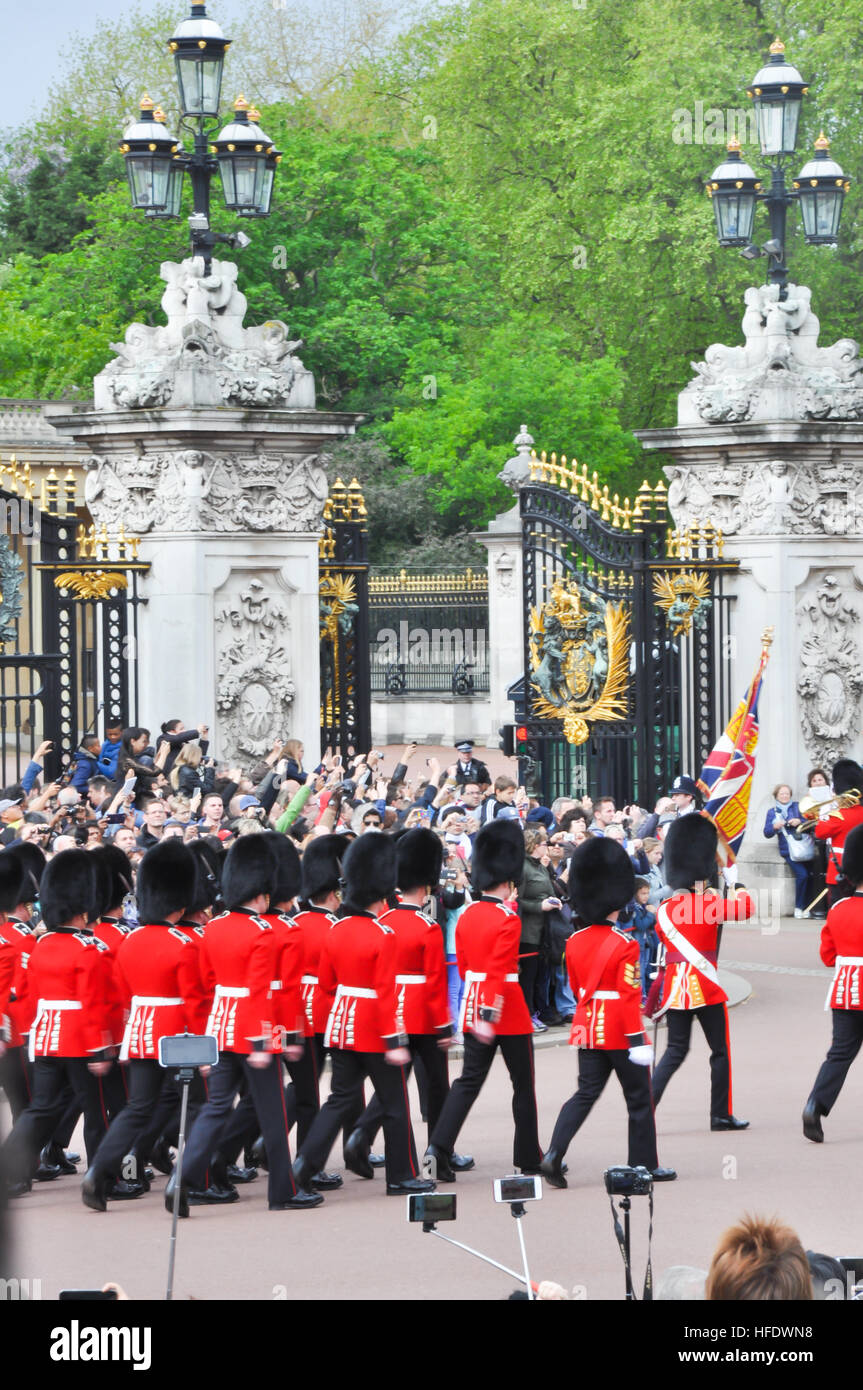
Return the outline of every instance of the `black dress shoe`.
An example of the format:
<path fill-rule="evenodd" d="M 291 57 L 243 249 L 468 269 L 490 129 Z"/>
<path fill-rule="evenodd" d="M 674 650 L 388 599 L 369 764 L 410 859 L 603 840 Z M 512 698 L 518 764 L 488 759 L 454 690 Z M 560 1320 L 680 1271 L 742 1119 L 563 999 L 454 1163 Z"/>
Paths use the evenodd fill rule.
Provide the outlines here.
<path fill-rule="evenodd" d="M 551 1186 L 561 1189 L 566 1189 L 568 1185 L 563 1171 L 562 1156 L 557 1151 L 550 1149 L 543 1158 L 539 1171 Z M 523 1174 L 528 1170 L 522 1169 Z"/>
<path fill-rule="evenodd" d="M 9 1199 L 14 1199 L 22 1197 L 31 1191 L 32 1185 L 32 1180 L 24 1180 L 17 1182 L 9 1183 L 6 1188 L 6 1194 Z"/>
<path fill-rule="evenodd" d="M 732 1115 L 724 1117 L 711 1117 L 711 1131 L 718 1131 L 741 1130 L 749 1127 L 749 1122 L 744 1120 L 739 1119 Z"/>
<path fill-rule="evenodd" d="M 268 1172 L 268 1160 L 263 1136 L 259 1136 L 252 1146 L 244 1154 L 244 1161 L 247 1166 L 253 1166 Z"/>
<path fill-rule="evenodd" d="M 673 1169 L 661 1167 L 652 1170 L 652 1175 L 654 1182 L 668 1182 L 676 1180 L 677 1176 L 677 1172 Z"/>
<path fill-rule="evenodd" d="M 188 1194 L 189 1205 L 224 1205 L 231 1204 L 239 1200 L 239 1194 L 235 1187 L 218 1187 L 212 1185 L 205 1189 L 189 1189 Z"/>
<path fill-rule="evenodd" d="M 149 1192 L 149 1183 L 144 1179 L 133 1181 L 120 1179 L 108 1185 L 105 1194 L 108 1200 L 133 1200 Z"/>
<path fill-rule="evenodd" d="M 66 1151 L 65 1156 L 68 1161 L 73 1164 L 77 1164 L 81 1162 L 81 1155 L 75 1152 L 70 1151 Z"/>
<path fill-rule="evenodd" d="M 334 1190 L 340 1189 L 343 1185 L 343 1179 L 340 1174 L 322 1171 L 313 1176 L 311 1180 L 311 1188 L 319 1191 Z"/>
<path fill-rule="evenodd" d="M 369 1153 L 368 1160 L 373 1169 L 385 1167 L 386 1159 L 384 1154 L 373 1153 Z"/>
<path fill-rule="evenodd" d="M 77 1169 L 74 1163 L 69 1160 L 59 1144 L 53 1142 L 44 1147 L 40 1155 L 40 1163 L 59 1168 L 60 1175 L 77 1175 Z"/>
<path fill-rule="evenodd" d="M 355 1129 L 344 1144 L 343 1155 L 346 1168 L 353 1173 L 365 1179 L 373 1179 L 374 1171 L 369 1161 L 369 1147 L 365 1137 L 360 1129 Z"/>
<path fill-rule="evenodd" d="M 174 1194 L 177 1187 L 176 1172 L 173 1172 L 165 1188 L 164 1199 L 165 1207 L 169 1214 L 173 1214 L 174 1200 Z M 189 1193 L 185 1183 L 180 1185 L 178 1213 L 181 1218 L 189 1217 Z"/>
<path fill-rule="evenodd" d="M 561 1016 L 561 1023 L 565 1025 L 571 1025 L 573 1021 L 574 1015 L 572 1014 L 565 1014 Z"/>
<path fill-rule="evenodd" d="M 229 1165 L 226 1171 L 229 1184 L 244 1184 L 252 1182 L 258 1178 L 258 1168 L 233 1165 Z"/>
<path fill-rule="evenodd" d="M 173 1170 L 173 1159 L 170 1147 L 165 1139 L 161 1138 L 150 1152 L 149 1163 L 159 1172 L 166 1176 L 170 1176 Z"/>
<path fill-rule="evenodd" d="M 805 1106 L 802 1117 L 803 1123 L 803 1132 L 805 1137 L 814 1143 L 824 1143 L 824 1136 L 821 1121 L 821 1116 L 826 1113 L 818 1102 L 810 1097 Z"/>
<path fill-rule="evenodd" d="M 311 1181 L 313 1176 L 308 1160 L 303 1157 L 302 1154 L 298 1154 L 292 1164 L 292 1170 L 295 1184 L 299 1190 L 308 1191 L 311 1185 Z"/>
<path fill-rule="evenodd" d="M 414 1178 L 398 1183 L 387 1183 L 387 1195 L 405 1195 L 430 1193 L 436 1191 L 436 1183 L 432 1180 Z"/>
<path fill-rule="evenodd" d="M 221 1191 L 236 1191 L 233 1183 L 229 1180 L 227 1164 L 220 1154 L 215 1154 L 211 1157 L 208 1176 L 208 1190 Z"/>
<path fill-rule="evenodd" d="M 475 1161 L 473 1156 L 453 1153 L 450 1157 L 450 1167 L 457 1172 L 471 1170 L 475 1168 Z"/>
<path fill-rule="evenodd" d="M 107 1195 L 108 1181 L 106 1177 L 89 1169 L 82 1182 L 81 1192 L 84 1205 L 94 1210 L 103 1212 L 107 1210 Z"/>
<path fill-rule="evenodd" d="M 445 1183 L 451 1183 L 456 1181 L 456 1175 L 451 1162 L 451 1157 L 437 1145 L 429 1144 L 423 1158 L 423 1171 L 431 1174 L 431 1179 Z"/>
<path fill-rule="evenodd" d="M 34 1174 L 35 1181 L 42 1182 L 52 1181 L 61 1176 L 61 1171 L 59 1165 L 40 1162 Z"/>
<path fill-rule="evenodd" d="M 299 1189 L 294 1197 L 283 1203 L 269 1203 L 269 1210 L 274 1211 L 312 1209 L 319 1206 L 325 1201 L 321 1193 Z"/>

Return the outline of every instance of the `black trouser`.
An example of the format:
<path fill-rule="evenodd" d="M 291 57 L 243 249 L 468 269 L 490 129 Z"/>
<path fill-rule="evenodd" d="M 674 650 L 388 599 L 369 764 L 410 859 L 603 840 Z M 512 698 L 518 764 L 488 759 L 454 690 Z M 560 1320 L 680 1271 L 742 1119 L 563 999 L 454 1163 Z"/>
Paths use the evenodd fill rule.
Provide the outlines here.
<path fill-rule="evenodd" d="M 35 1169 L 39 1152 L 54 1136 L 57 1122 L 57 1112 L 64 1087 L 68 1084 L 73 1090 L 77 1106 L 84 1116 L 84 1136 L 88 1162 L 92 1162 L 108 1127 L 108 1119 L 98 1078 L 89 1072 L 87 1058 L 37 1058 L 32 1067 L 32 1098 L 29 1106 L 21 1115 L 4 1147 L 4 1160 L 7 1177 L 13 1182 L 28 1179 Z"/>
<path fill-rule="evenodd" d="M 155 1108 L 172 1074 L 153 1059 L 131 1059 L 128 1064 L 129 1096 L 128 1102 L 112 1122 L 91 1165 L 98 1176 L 139 1180 L 141 1175 L 137 1167 L 142 1167 L 147 1155 L 138 1151 L 138 1162 L 134 1168 L 125 1168 L 124 1160 L 136 1146 L 142 1135 L 150 1126 Z"/>
<path fill-rule="evenodd" d="M 4 1090 L 11 1109 L 13 1125 L 30 1103 L 31 1087 L 29 1072 L 30 1066 L 26 1047 L 22 1046 L 9 1047 L 0 1059 L 0 1086 Z"/>
<path fill-rule="evenodd" d="M 410 1077 L 413 1066 L 417 1064 L 417 1073 L 422 1066 L 425 1077 L 424 1095 L 421 1091 L 421 1105 L 427 1121 L 429 1135 L 437 1123 L 449 1091 L 449 1083 L 446 1051 L 439 1046 L 436 1035 L 410 1035 L 408 1044 L 413 1060 L 405 1069 L 406 1076 Z M 355 1125 L 363 1134 L 368 1146 L 372 1147 L 383 1118 L 383 1109 L 379 1098 L 376 1092 Z"/>
<path fill-rule="evenodd" d="M 184 1158 L 183 1181 L 195 1190 L 207 1186 L 207 1173 L 212 1155 L 219 1149 L 221 1136 L 232 1111 L 235 1098 L 244 1077 L 253 1101 L 259 1128 L 266 1144 L 268 1160 L 268 1199 L 271 1205 L 287 1202 L 298 1193 L 292 1170 L 288 1137 L 289 1130 L 279 1057 L 270 1053 L 270 1063 L 261 1070 L 250 1066 L 246 1054 L 223 1051 L 208 1078 L 209 1099 L 198 1115 L 189 1137 Z"/>
<path fill-rule="evenodd" d="M 159 1139 L 164 1136 L 167 1143 L 176 1147 L 179 1136 L 179 1122 L 181 1106 L 181 1092 L 176 1072 L 172 1069 L 167 1069 L 163 1086 L 147 1123 L 134 1144 L 134 1151 L 143 1167 L 149 1159 L 151 1151 Z M 197 1069 L 189 1087 L 189 1096 L 186 1132 L 188 1136 L 200 1110 L 207 1100 L 207 1087 L 206 1080 Z"/>
<path fill-rule="evenodd" d="M 863 1010 L 832 1009 L 833 1040 L 825 1060 L 819 1070 L 810 1098 L 818 1103 L 824 1114 L 829 1114 L 840 1092 L 850 1066 L 857 1056 L 863 1043 Z"/>
<path fill-rule="evenodd" d="M 550 1148 L 562 1157 L 574 1136 L 601 1095 L 612 1072 L 617 1075 L 626 1101 L 629 1119 L 628 1132 L 628 1165 L 645 1166 L 652 1171 L 658 1167 L 656 1134 L 649 1067 L 637 1065 L 630 1060 L 627 1049 L 600 1049 L 580 1048 L 578 1054 L 578 1087 L 572 1097 L 563 1105 L 553 1131 Z"/>
<path fill-rule="evenodd" d="M 689 1051 L 693 1019 L 698 1020 L 710 1049 L 711 1097 L 710 1118 L 727 1118 L 732 1114 L 731 1071 L 728 1042 L 728 1023 L 727 1008 L 723 1002 L 691 1009 L 668 1009 L 665 1014 L 668 1026 L 668 1040 L 666 1049 L 654 1072 L 653 1083 L 653 1105 L 658 1104 L 671 1077 L 683 1062 Z"/>
<path fill-rule="evenodd" d="M 519 983 L 525 998 L 529 1014 L 533 1017 L 539 1012 L 539 1001 L 535 998 L 537 980 L 540 964 L 540 944 L 521 941 L 519 945 Z"/>
<path fill-rule="evenodd" d="M 432 1132 L 429 1142 L 449 1155 L 453 1150 L 459 1133 L 483 1085 L 499 1045 L 511 1079 L 513 1088 L 512 1110 L 515 1126 L 513 1156 L 515 1167 L 537 1170 L 542 1159 L 542 1152 L 539 1144 L 534 1075 L 532 1034 L 499 1035 L 489 1044 L 479 1042 L 473 1034 L 466 1032 L 464 1043 L 464 1062 L 461 1076 L 453 1083 L 441 1114 Z"/>
<path fill-rule="evenodd" d="M 332 1048 L 331 1052 L 332 1064 L 332 1083 L 330 1096 L 316 1117 L 301 1152 L 315 1174 L 324 1169 L 338 1131 L 357 1120 L 357 1101 L 365 1078 L 369 1077 L 381 1104 L 381 1121 L 384 1129 L 387 1183 L 400 1183 L 420 1176 L 411 1122 L 407 1089 L 407 1068 L 386 1063 L 383 1053 L 356 1052 Z"/>

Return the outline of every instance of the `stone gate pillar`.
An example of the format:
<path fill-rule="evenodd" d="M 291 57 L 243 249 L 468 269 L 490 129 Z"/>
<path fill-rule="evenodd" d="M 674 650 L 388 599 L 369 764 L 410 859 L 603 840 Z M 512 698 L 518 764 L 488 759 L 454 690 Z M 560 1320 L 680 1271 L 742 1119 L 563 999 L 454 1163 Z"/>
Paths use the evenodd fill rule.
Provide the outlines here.
<path fill-rule="evenodd" d="M 236 265 L 214 261 L 208 278 L 199 259 L 161 266 L 167 327 L 130 326 L 115 358 L 94 381 L 95 409 L 51 417 L 53 426 L 88 451 L 85 498 L 95 525 L 141 538 L 140 558 L 152 564 L 142 588 L 138 650 L 124 655 L 137 663 L 138 717 L 152 728 L 168 717 L 207 721 L 219 759 L 250 761 L 269 749 L 273 735 L 300 737 L 312 755 L 319 749 L 319 658 L 318 543 L 328 488 L 320 451 L 353 432 L 357 416 L 315 410 L 314 380 L 299 359 L 284 323 L 244 328 L 245 299 L 236 287 Z"/>

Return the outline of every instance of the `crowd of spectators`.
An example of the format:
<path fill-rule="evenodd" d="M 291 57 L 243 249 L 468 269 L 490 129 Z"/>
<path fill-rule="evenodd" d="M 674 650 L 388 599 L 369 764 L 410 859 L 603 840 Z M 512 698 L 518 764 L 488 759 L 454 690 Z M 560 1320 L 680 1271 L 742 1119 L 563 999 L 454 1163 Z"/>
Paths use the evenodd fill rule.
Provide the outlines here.
<path fill-rule="evenodd" d="M 763 833 L 765 838 L 775 840 L 780 855 L 793 873 L 795 881 L 795 905 L 794 914 L 796 918 L 825 917 L 828 908 L 825 891 L 826 851 L 824 844 L 804 828 L 807 817 L 802 811 L 790 784 L 779 783 L 773 788 L 773 804 L 767 809 Z M 823 768 L 813 768 L 807 775 L 806 800 L 819 804 L 831 799 L 830 776 Z"/>

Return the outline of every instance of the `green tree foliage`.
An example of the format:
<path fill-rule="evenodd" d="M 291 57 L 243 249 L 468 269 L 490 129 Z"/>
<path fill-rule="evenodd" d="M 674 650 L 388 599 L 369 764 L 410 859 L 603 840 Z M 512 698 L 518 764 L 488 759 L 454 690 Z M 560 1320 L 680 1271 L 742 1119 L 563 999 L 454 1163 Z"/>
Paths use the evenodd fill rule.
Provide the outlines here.
<path fill-rule="evenodd" d="M 22 152 L 9 149 L 0 192 L 2 203 L 0 244 L 3 258 L 25 253 L 36 258 L 68 250 L 71 240 L 89 226 L 88 200 L 103 190 L 108 181 L 124 176 L 120 153 L 106 156 L 107 132 L 85 132 L 67 147 L 51 143 L 40 151 L 32 164 L 32 144 L 28 153 L 30 168 L 20 166 Z"/>

